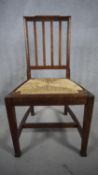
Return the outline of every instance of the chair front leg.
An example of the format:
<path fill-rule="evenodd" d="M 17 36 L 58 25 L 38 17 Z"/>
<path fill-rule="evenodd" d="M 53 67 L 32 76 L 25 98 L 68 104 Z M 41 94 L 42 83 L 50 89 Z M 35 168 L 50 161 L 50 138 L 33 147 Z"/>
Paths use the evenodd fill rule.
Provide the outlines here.
<path fill-rule="evenodd" d="M 93 108 L 94 100 L 94 96 L 92 95 L 90 95 L 87 100 L 87 102 L 84 107 L 84 112 L 83 125 L 82 134 L 81 147 L 81 151 L 80 152 L 81 156 L 87 156 L 87 149 L 88 141 L 90 130 L 92 116 Z"/>
<path fill-rule="evenodd" d="M 16 118 L 15 107 L 12 102 L 12 99 L 8 97 L 9 98 L 5 98 L 6 107 L 8 120 L 11 134 L 14 148 L 15 153 L 15 157 L 20 157 L 21 153 L 20 149 L 19 140 L 18 131 Z"/>

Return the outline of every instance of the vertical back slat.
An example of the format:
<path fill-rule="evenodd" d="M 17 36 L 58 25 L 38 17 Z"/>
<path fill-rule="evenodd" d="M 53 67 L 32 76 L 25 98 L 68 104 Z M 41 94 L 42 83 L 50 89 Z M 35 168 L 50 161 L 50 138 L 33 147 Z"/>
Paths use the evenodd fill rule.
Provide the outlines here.
<path fill-rule="evenodd" d="M 27 67 L 27 79 L 31 78 L 30 64 L 30 57 L 29 48 L 29 44 L 28 31 L 28 27 L 26 19 L 24 17 L 24 28 L 25 42 L 26 55 Z"/>
<path fill-rule="evenodd" d="M 38 58 L 37 45 L 37 32 L 36 25 L 36 21 L 33 22 L 34 30 L 34 41 L 35 53 L 35 63 L 37 67 L 38 65 Z"/>
<path fill-rule="evenodd" d="M 60 19 L 59 24 L 59 65 L 60 67 L 62 60 L 61 62 L 62 58 L 62 52 L 61 54 L 62 43 L 61 39 L 62 33 L 62 23 Z"/>
<path fill-rule="evenodd" d="M 67 24 L 67 44 L 66 57 L 66 62 L 67 66 L 66 75 L 67 78 L 70 78 L 70 47 L 71 33 L 71 18 L 70 16 Z"/>
<path fill-rule="evenodd" d="M 46 64 L 46 55 L 45 42 L 45 23 L 46 22 L 42 21 L 42 38 L 43 50 L 43 61 L 44 67 Z"/>
<path fill-rule="evenodd" d="M 54 64 L 53 57 L 53 21 L 51 19 L 50 24 L 50 29 L 51 41 L 51 66 L 55 65 Z"/>

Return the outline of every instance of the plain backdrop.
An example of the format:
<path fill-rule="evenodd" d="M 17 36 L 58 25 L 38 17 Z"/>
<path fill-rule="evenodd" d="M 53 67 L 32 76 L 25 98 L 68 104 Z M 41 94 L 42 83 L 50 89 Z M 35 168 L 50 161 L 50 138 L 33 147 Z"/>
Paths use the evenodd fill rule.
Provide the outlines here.
<path fill-rule="evenodd" d="M 98 151 L 98 131 L 97 127 L 98 123 L 98 61 L 98 1 L 96 0 L 0 0 L 0 170 L 2 175 L 9 174 L 26 174 L 24 173 L 33 174 L 65 174 L 72 175 L 81 174 L 85 175 L 90 174 L 97 175 L 98 171 L 98 157 L 97 159 Z M 49 140 L 45 142 L 41 148 L 35 148 L 37 144 L 32 143 L 33 147 L 31 146 L 34 150 L 32 154 L 29 151 L 29 149 L 23 157 L 19 159 L 15 159 L 13 156 L 11 143 L 8 143 L 10 139 L 10 135 L 8 125 L 6 118 L 6 114 L 4 104 L 4 97 L 17 86 L 21 83 L 26 79 L 26 72 L 25 49 L 24 41 L 23 24 L 23 16 L 27 15 L 71 15 L 72 17 L 71 49 L 71 78 L 86 88 L 90 91 L 95 95 L 95 102 L 92 125 L 92 129 L 90 137 L 92 142 L 91 149 L 92 150 L 89 154 L 88 158 L 81 158 L 77 155 L 70 150 L 66 151 L 66 143 L 63 148 L 57 145 L 54 140 L 53 140 L 48 143 Z M 49 108 L 47 113 L 46 110 L 42 113 L 53 116 L 56 114 Z M 40 142 L 41 135 L 39 135 L 44 133 L 39 133 L 38 138 L 39 138 L 38 143 Z M 24 145 L 28 143 L 25 137 L 23 138 L 25 141 Z M 74 136 L 77 143 L 79 138 Z M 73 135 L 71 135 L 72 140 L 74 141 Z M 62 166 L 59 166 L 62 161 Z M 45 148 L 48 147 L 49 151 Z M 47 138 L 49 133 L 47 132 Z M 46 74 L 48 75 L 48 71 Z"/>

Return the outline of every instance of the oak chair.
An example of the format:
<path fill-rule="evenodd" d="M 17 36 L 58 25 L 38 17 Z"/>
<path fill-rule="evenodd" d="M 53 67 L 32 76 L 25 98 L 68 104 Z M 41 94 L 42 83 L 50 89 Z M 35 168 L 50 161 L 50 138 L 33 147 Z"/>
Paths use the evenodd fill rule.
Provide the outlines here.
<path fill-rule="evenodd" d="M 27 71 L 27 80 L 5 97 L 5 101 L 9 125 L 16 157 L 20 157 L 21 153 L 19 141 L 19 138 L 23 129 L 26 128 L 77 128 L 81 138 L 81 147 L 80 152 L 81 156 L 87 156 L 87 148 L 90 128 L 91 124 L 92 114 L 93 108 L 94 98 L 93 94 L 88 91 L 81 86 L 70 79 L 70 50 L 71 28 L 71 16 L 23 16 L 24 22 L 25 44 L 26 51 Z M 69 113 L 74 122 L 60 123 L 26 123 L 27 118 L 30 113 L 34 116 L 34 106 L 48 106 L 46 105 L 52 106 L 50 105 L 55 105 L 64 106 L 64 114 Z M 38 70 L 44 70 L 42 69 L 51 70 L 66 70 L 66 74 L 65 78 L 31 78 L 31 71 Z M 69 105 L 84 105 L 84 109 L 83 124 L 79 122 Z M 15 109 L 16 106 L 29 106 L 29 107 L 18 127 L 17 123 Z M 50 51 L 48 48 L 48 52 L 50 52 L 50 63 L 47 63 L 47 56 L 46 49 L 48 40 L 46 44 L 46 33 L 48 36 Z M 38 32 L 38 26 L 41 25 L 40 35 L 41 39 L 41 43 L 39 47 L 42 49 L 42 56 L 38 54 L 38 47 L 39 43 Z M 55 64 L 54 53 L 54 44 L 56 44 L 58 48 L 57 50 L 58 60 Z M 56 33 L 58 34 L 58 38 L 56 42 L 54 40 L 54 34 Z M 66 40 L 66 47 L 62 53 L 63 44 L 65 40 Z M 30 62 L 31 56 L 31 50 L 33 50 L 32 63 Z M 67 28 L 65 33 L 63 29 L 64 24 Z M 66 58 L 66 62 L 62 63 L 63 57 Z M 31 34 L 29 30 L 29 25 L 32 25 L 31 30 Z M 30 43 L 33 38 L 33 43 L 30 49 Z M 56 32 L 53 30 L 56 22 Z M 41 58 L 42 58 L 42 63 L 39 63 Z M 48 28 L 48 33 L 46 32 Z M 64 39 L 65 35 L 66 39 Z"/>

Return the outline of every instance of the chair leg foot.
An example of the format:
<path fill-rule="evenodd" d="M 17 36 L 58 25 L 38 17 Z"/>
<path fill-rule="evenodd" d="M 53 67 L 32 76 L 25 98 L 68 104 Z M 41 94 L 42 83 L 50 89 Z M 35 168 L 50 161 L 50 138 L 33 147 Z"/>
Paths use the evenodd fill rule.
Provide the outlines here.
<path fill-rule="evenodd" d="M 64 115 L 67 115 L 68 109 L 67 111 L 67 106 L 64 106 Z"/>
<path fill-rule="evenodd" d="M 80 151 L 81 158 L 82 157 L 87 157 L 87 153 L 82 151 Z"/>
<path fill-rule="evenodd" d="M 34 110 L 34 106 L 31 106 L 31 115 L 33 116 L 35 114 Z"/>
<path fill-rule="evenodd" d="M 21 151 L 20 151 L 16 153 L 15 152 L 15 157 L 17 157 L 17 158 L 21 156 Z"/>

